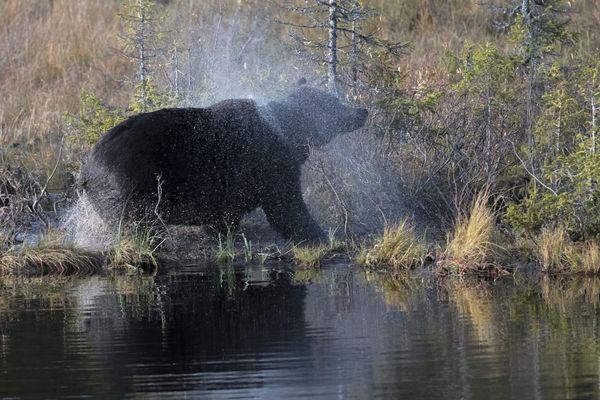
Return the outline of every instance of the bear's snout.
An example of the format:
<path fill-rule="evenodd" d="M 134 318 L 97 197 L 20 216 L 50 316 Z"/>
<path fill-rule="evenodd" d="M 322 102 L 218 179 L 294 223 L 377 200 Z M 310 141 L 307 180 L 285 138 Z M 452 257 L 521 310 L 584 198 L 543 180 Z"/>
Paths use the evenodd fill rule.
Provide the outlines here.
<path fill-rule="evenodd" d="M 358 108 L 356 113 L 359 123 L 361 123 L 361 126 L 364 126 L 368 117 L 368 110 L 363 108 Z"/>
<path fill-rule="evenodd" d="M 365 124 L 367 120 L 368 114 L 367 109 L 363 108 L 352 108 L 352 118 L 348 119 L 351 121 L 349 128 L 349 131 L 351 131 L 362 128 Z"/>

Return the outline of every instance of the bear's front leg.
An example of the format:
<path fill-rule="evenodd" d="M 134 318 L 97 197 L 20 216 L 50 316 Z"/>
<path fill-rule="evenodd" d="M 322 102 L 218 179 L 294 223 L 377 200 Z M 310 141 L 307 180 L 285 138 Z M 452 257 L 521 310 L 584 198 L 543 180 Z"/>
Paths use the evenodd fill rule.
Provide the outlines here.
<path fill-rule="evenodd" d="M 288 182 L 280 187 L 271 191 L 268 197 L 263 203 L 263 209 L 270 224 L 283 238 L 292 240 L 295 242 L 325 242 L 326 238 L 322 230 L 309 213 L 303 199 L 299 182 L 296 183 Z"/>

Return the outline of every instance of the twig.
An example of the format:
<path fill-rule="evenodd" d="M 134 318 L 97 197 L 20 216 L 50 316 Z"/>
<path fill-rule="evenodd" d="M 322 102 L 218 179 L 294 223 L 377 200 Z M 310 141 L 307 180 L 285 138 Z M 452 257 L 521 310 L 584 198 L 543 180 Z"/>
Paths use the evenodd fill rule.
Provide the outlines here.
<path fill-rule="evenodd" d="M 50 181 L 55 174 L 58 168 L 59 164 L 61 160 L 65 136 L 63 133 L 60 143 L 59 152 L 54 166 L 44 185 L 41 189 L 39 196 L 34 194 L 34 200 L 31 206 L 32 211 L 35 213 L 46 226 L 48 229 L 49 223 L 42 213 L 38 210 L 39 204 L 39 200 L 44 197 L 48 187 Z"/>
<path fill-rule="evenodd" d="M 509 140 L 512 146 L 514 154 L 521 163 L 526 172 L 533 178 L 543 187 L 551 192 L 553 195 L 558 196 L 558 193 L 550 187 L 542 182 L 538 177 L 527 168 L 526 164 L 523 159 L 519 156 L 514 144 L 514 142 Z"/>
<path fill-rule="evenodd" d="M 168 235 L 170 240 L 173 242 L 173 238 L 170 232 L 161 216 L 159 212 L 159 207 L 162 197 L 162 186 L 163 182 L 161 173 L 156 176 L 157 182 L 157 201 L 155 205 L 154 212 L 154 213 L 158 219 L 161 223 Z"/>
<path fill-rule="evenodd" d="M 321 159 L 319 165 L 320 163 L 321 172 L 328 186 L 335 196 L 343 210 L 344 216 L 344 234 L 348 236 L 348 232 L 349 214 L 348 209 L 345 203 L 341 198 L 335 188 L 328 176 Z"/>

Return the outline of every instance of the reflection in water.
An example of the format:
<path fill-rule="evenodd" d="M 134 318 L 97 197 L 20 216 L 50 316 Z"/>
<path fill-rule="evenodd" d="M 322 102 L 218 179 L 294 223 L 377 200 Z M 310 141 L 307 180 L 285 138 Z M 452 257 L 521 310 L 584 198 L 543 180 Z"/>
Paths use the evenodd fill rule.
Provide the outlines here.
<path fill-rule="evenodd" d="M 2 281 L 0 291 L 0 397 L 47 398 L 90 396 L 102 398 L 145 397 L 273 398 L 433 398 L 498 399 L 597 398 L 599 393 L 600 346 L 598 341 L 600 281 L 596 280 L 543 280 L 536 284 L 439 282 L 425 276 L 400 276 L 393 280 L 340 266 L 322 271 L 303 270 L 298 273 L 262 269 L 190 268 L 148 277 L 128 276 L 54 280 Z"/>

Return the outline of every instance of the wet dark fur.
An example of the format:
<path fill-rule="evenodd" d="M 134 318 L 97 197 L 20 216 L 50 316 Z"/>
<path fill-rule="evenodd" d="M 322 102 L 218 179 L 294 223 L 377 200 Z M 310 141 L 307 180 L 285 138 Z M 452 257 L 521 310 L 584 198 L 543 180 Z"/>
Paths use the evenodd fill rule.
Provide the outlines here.
<path fill-rule="evenodd" d="M 260 110 L 253 100 L 226 100 L 207 108 L 164 109 L 131 117 L 105 134 L 91 152 L 80 173 L 79 187 L 85 191 L 94 207 L 105 220 L 113 223 L 123 217 L 128 221 L 154 214 L 160 185 L 161 196 L 158 212 L 166 223 L 175 224 L 211 225 L 220 231 L 236 227 L 243 215 L 261 206 L 270 224 L 284 238 L 299 240 L 323 239 L 322 230 L 309 214 L 302 198 L 300 183 L 301 166 L 308 156 L 310 146 L 324 145 L 338 134 L 363 127 L 367 114 L 366 110 L 344 106 L 332 96 L 313 88 L 304 86 L 297 89 L 285 101 L 269 103 L 265 110 L 269 118 L 261 117 Z"/>

